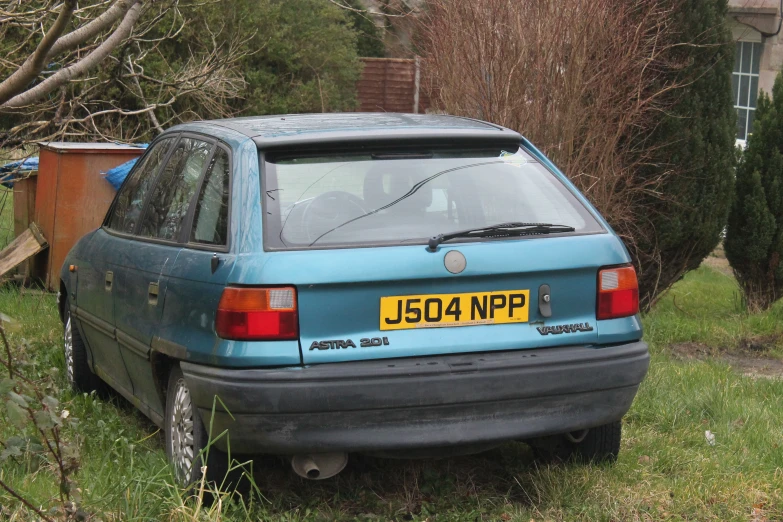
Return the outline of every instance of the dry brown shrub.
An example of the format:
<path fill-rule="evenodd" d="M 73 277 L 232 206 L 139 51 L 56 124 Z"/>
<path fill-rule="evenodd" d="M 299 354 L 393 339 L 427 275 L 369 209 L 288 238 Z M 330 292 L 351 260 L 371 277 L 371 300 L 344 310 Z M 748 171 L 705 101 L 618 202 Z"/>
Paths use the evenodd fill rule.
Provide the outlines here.
<path fill-rule="evenodd" d="M 672 24 L 673 2 L 620 0 L 480 0 L 465 2 L 457 0 L 433 0 L 423 25 L 421 45 L 430 82 L 438 88 L 432 94 L 438 108 L 448 113 L 481 118 L 519 131 L 550 157 L 594 204 L 624 239 L 637 262 L 655 262 L 656 252 L 638 252 L 638 243 L 648 244 L 643 203 L 661 197 L 657 189 L 671 170 L 658 167 L 654 176 L 637 175 L 657 152 L 644 143 L 644 137 L 652 132 L 658 115 L 672 99 L 667 93 L 678 87 L 670 80 L 681 65 L 672 60 Z"/>

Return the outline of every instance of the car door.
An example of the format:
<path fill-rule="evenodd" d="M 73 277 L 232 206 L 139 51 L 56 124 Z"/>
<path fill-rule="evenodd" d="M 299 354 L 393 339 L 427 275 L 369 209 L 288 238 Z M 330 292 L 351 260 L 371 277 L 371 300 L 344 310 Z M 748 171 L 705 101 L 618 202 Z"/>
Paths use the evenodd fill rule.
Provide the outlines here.
<path fill-rule="evenodd" d="M 234 262 L 234 256 L 229 254 L 229 223 L 231 158 L 230 149 L 219 144 L 215 150 L 200 186 L 192 218 L 192 224 L 186 232 L 186 243 L 176 260 L 169 276 L 161 330 L 153 339 L 153 346 L 164 352 L 173 350 L 172 355 L 183 354 L 186 350 L 211 353 L 215 343 L 214 322 L 221 295 Z"/>
<path fill-rule="evenodd" d="M 116 306 L 117 337 L 123 359 L 133 385 L 134 395 L 141 401 L 141 409 L 154 419 L 163 417 L 163 407 L 150 363 L 151 340 L 160 328 L 169 275 L 181 250 L 182 234 L 203 173 L 215 143 L 205 139 L 183 134 L 174 146 L 158 176 L 145 204 L 133 244 L 128 244 L 121 254 L 122 266 L 118 268 Z"/>
<path fill-rule="evenodd" d="M 142 203 L 174 141 L 168 137 L 155 142 L 137 163 L 118 192 L 101 229 L 95 232 L 88 245 L 83 260 L 80 264 L 77 287 L 79 297 L 77 314 L 91 351 L 94 372 L 120 392 L 129 397 L 132 393 L 132 384 L 122 359 L 115 334 L 115 302 L 116 286 L 115 275 L 123 250 L 136 242 L 130 239 L 141 210 Z"/>

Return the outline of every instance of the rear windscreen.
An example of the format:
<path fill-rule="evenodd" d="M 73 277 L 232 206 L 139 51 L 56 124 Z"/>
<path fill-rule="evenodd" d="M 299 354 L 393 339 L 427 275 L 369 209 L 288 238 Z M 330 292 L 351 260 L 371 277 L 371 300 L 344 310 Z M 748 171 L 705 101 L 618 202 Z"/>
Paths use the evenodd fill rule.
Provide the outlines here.
<path fill-rule="evenodd" d="M 312 155 L 280 154 L 267 156 L 263 171 L 265 244 L 266 249 L 314 248 L 425 243 L 431 237 L 457 231 L 512 222 L 544 223 L 571 226 L 576 230 L 570 234 L 598 233 L 604 230 L 576 197 L 547 169 L 522 149 L 510 151 L 496 149 L 452 150 L 409 151 L 387 151 Z"/>

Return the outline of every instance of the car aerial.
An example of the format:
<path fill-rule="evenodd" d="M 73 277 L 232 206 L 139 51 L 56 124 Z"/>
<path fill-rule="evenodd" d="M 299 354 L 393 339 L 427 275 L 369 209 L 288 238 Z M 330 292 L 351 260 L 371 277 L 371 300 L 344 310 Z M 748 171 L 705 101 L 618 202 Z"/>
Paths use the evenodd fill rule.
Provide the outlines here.
<path fill-rule="evenodd" d="M 630 407 L 650 362 L 640 323 L 637 278 L 625 245 L 591 204 L 545 156 L 517 132 L 482 121 L 444 115 L 352 113 L 255 117 L 186 123 L 165 131 L 152 142 L 122 184 L 100 228 L 82 238 L 70 252 L 61 271 L 60 300 L 67 377 L 74 389 L 88 392 L 106 383 L 164 429 L 166 450 L 178 482 L 185 486 L 203 478 L 219 480 L 227 471 L 228 454 L 272 454 L 290 457 L 295 471 L 305 478 L 327 478 L 342 470 L 349 453 L 389 456 L 462 454 L 483 451 L 507 441 L 525 441 L 542 457 L 602 462 L 616 459 L 621 441 L 621 420 Z"/>

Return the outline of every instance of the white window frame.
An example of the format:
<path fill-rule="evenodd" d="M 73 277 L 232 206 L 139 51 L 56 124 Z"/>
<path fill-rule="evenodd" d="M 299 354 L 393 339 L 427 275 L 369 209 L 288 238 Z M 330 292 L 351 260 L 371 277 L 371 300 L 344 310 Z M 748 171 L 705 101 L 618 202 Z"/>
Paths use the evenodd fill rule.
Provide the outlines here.
<path fill-rule="evenodd" d="M 751 119 L 749 114 L 753 113 L 755 122 L 755 116 L 756 104 L 751 105 L 750 100 L 751 96 L 749 91 L 746 105 L 741 105 L 740 101 L 742 81 L 743 77 L 747 79 L 748 89 L 752 89 L 753 82 L 753 78 L 756 78 L 756 93 L 758 96 L 758 92 L 760 65 L 753 63 L 753 46 L 761 46 L 758 54 L 760 63 L 761 54 L 763 51 L 763 44 L 757 41 L 740 39 L 735 43 L 740 44 L 751 44 L 751 52 L 749 57 L 744 56 L 743 49 L 746 45 L 738 45 L 740 54 L 738 65 L 739 69 L 733 71 L 732 75 L 737 78 L 737 97 L 734 101 L 734 106 L 739 116 L 739 110 L 747 110 L 747 116 L 745 122 L 744 136 L 737 135 L 737 143 L 744 145 L 751 130 L 749 123 Z M 748 72 L 742 72 L 744 62 L 746 58 L 750 60 Z M 754 65 L 758 66 L 758 72 L 753 72 Z"/>

